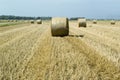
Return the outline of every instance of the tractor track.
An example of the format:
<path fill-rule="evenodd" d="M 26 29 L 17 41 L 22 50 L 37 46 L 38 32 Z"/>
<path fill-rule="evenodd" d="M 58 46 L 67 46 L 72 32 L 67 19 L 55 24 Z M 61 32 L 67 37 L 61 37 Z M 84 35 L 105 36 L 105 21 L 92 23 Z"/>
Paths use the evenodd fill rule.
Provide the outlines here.
<path fill-rule="evenodd" d="M 81 38 L 88 46 L 89 44 L 91 48 L 92 47 L 96 50 L 102 54 L 99 55 L 104 56 L 106 56 L 106 58 L 109 58 L 107 59 L 116 63 L 116 65 L 120 66 L 119 63 L 120 58 L 119 51 L 120 53 L 119 47 L 120 49 L 120 43 L 119 45 L 118 41 L 113 40 L 108 37 L 105 37 L 101 35 L 95 34 L 95 32 L 90 32 L 84 29 L 85 28 L 81 29 L 77 28 L 71 28 L 74 30 L 71 32 L 75 31 L 74 34 L 81 34 L 85 36 L 82 38 Z"/>

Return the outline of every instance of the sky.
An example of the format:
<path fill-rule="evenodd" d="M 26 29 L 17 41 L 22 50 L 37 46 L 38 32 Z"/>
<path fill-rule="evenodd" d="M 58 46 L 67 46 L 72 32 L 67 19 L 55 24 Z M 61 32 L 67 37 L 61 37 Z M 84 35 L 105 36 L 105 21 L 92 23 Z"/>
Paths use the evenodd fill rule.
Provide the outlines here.
<path fill-rule="evenodd" d="M 39 16 L 43 16 L 58 17 L 80 17 L 93 18 L 100 19 L 105 18 L 116 19 L 116 18 L 120 19 L 119 16 L 120 18 L 120 0 L 0 0 L 0 15 L 7 15 L 24 16 L 35 16 L 35 17 Z"/>

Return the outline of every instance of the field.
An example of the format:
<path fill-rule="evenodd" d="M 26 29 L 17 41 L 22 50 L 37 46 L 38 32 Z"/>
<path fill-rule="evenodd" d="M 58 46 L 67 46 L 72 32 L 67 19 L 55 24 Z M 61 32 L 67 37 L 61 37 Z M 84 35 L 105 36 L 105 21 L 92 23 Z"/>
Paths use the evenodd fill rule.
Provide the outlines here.
<path fill-rule="evenodd" d="M 8 26 L 2 27 L 0 27 L 0 80 L 120 80 L 120 23 L 118 20 L 116 24 L 117 25 L 110 25 L 110 21 L 100 21 L 99 20 L 97 24 L 94 24 L 90 21 L 87 22 L 87 27 L 85 28 L 82 27 L 80 28 L 77 27 L 77 21 L 70 21 L 70 27 L 69 36 L 61 37 L 53 37 L 51 36 L 51 32 L 50 21 L 43 21 L 43 24 L 33 24 L 27 23 Z"/>

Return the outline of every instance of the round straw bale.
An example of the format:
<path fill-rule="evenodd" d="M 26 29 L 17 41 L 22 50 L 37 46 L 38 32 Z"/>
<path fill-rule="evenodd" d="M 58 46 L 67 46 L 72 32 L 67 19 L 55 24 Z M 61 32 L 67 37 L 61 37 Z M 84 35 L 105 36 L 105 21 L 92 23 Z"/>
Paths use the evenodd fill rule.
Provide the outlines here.
<path fill-rule="evenodd" d="M 86 19 L 78 19 L 78 27 L 86 27 Z"/>
<path fill-rule="evenodd" d="M 17 22 L 17 20 L 14 20 L 14 22 Z"/>
<path fill-rule="evenodd" d="M 33 24 L 34 24 L 34 20 L 31 20 L 30 23 Z"/>
<path fill-rule="evenodd" d="M 14 22 L 14 20 L 11 20 L 11 22 Z"/>
<path fill-rule="evenodd" d="M 97 24 L 97 20 L 93 20 L 93 24 Z"/>
<path fill-rule="evenodd" d="M 115 25 L 115 21 L 113 19 L 111 22 L 111 25 Z"/>
<path fill-rule="evenodd" d="M 57 18 L 52 18 L 51 31 L 52 36 L 67 36 L 69 33 L 69 23 L 68 18 L 63 18 L 65 17 L 59 18 L 61 17 L 55 17 Z"/>
<path fill-rule="evenodd" d="M 10 20 L 7 21 L 10 22 Z"/>
<path fill-rule="evenodd" d="M 42 20 L 37 20 L 37 24 L 42 24 Z"/>

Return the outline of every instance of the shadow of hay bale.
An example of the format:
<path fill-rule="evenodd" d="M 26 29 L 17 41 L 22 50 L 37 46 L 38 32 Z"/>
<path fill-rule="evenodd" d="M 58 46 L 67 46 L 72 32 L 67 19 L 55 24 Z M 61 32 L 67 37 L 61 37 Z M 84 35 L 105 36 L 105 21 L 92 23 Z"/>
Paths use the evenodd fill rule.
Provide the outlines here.
<path fill-rule="evenodd" d="M 54 37 L 79 37 L 83 38 L 85 36 L 83 35 L 69 35 L 67 36 L 51 36 Z"/>
<path fill-rule="evenodd" d="M 84 35 L 69 35 L 69 37 L 84 37 Z"/>

